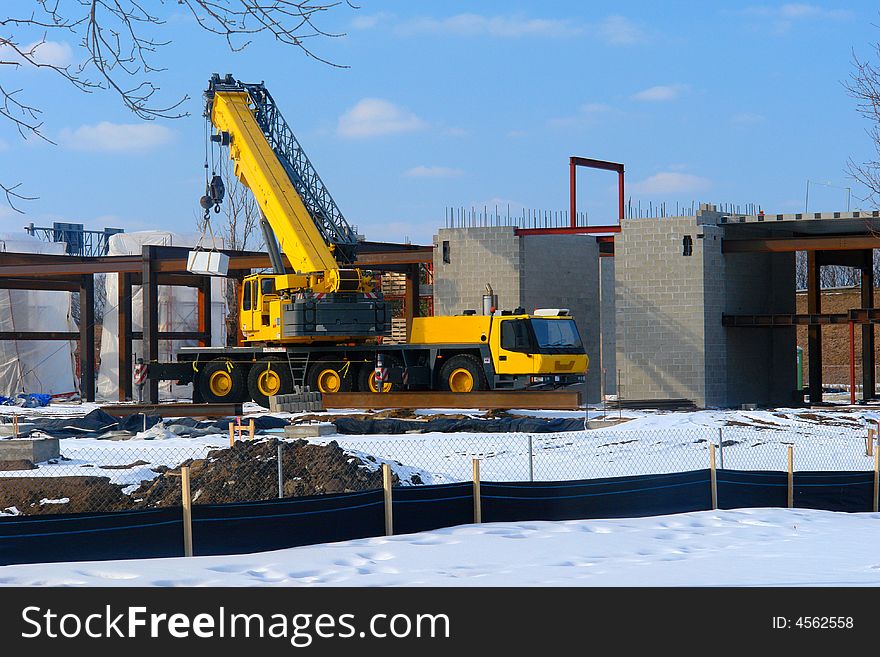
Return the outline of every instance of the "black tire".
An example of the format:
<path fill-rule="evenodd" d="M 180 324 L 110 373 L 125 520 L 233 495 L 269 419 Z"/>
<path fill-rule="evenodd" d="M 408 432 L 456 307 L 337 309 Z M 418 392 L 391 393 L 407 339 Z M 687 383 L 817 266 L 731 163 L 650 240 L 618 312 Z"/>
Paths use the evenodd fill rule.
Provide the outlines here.
<path fill-rule="evenodd" d="M 376 392 L 373 376 L 375 372 L 375 365 L 370 363 L 364 363 L 358 368 L 357 383 L 357 390 L 361 392 Z M 383 354 L 383 358 L 384 366 L 388 369 L 393 367 L 397 368 L 402 366 L 402 362 L 396 356 Z M 396 391 L 401 387 L 397 384 L 386 383 L 384 392 Z"/>
<path fill-rule="evenodd" d="M 208 403 L 241 403 L 247 398 L 247 388 L 243 369 L 240 365 L 224 360 L 215 360 L 204 364 L 198 374 L 196 384 L 201 397 Z"/>
<path fill-rule="evenodd" d="M 247 386 L 250 397 L 254 402 L 269 409 L 269 396 L 293 393 L 293 381 L 288 365 L 282 361 L 274 360 L 260 360 L 251 366 L 247 379 Z M 276 390 L 272 391 L 274 386 L 278 386 Z"/>
<path fill-rule="evenodd" d="M 315 360 L 309 367 L 306 379 L 310 390 L 314 392 L 350 392 L 353 387 L 353 372 L 354 368 L 349 361 L 343 361 L 338 357 L 324 357 Z M 335 379 L 329 372 L 334 372 L 337 385 L 326 385 Z"/>
<path fill-rule="evenodd" d="M 484 390 L 488 390 L 488 383 L 481 362 L 476 356 L 464 354 L 459 354 L 448 359 L 441 368 L 439 377 L 438 386 L 442 391 L 464 392 Z M 462 389 L 454 390 L 450 380 L 453 374 L 462 370 L 466 371 L 469 374 L 472 384 L 471 390 L 466 390 Z M 456 378 L 462 378 L 460 374 L 456 374 Z"/>

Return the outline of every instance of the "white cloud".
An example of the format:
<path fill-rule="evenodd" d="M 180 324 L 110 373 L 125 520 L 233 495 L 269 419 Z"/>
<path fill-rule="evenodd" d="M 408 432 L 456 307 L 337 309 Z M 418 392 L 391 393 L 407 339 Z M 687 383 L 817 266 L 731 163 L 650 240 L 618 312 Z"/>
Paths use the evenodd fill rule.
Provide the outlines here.
<path fill-rule="evenodd" d="M 646 36 L 643 30 L 627 18 L 619 15 L 614 15 L 608 17 L 601 22 L 598 27 L 598 31 L 609 44 L 616 45 L 630 45 L 645 40 Z"/>
<path fill-rule="evenodd" d="M 73 50 L 67 42 L 40 40 L 18 47 L 28 57 L 23 57 L 9 45 L 0 46 L 0 59 L 24 64 L 31 61 L 37 64 L 59 67 L 65 67 L 71 65 L 73 58 Z"/>
<path fill-rule="evenodd" d="M 554 37 L 578 35 L 584 33 L 584 28 L 567 19 L 553 19 L 531 18 L 522 15 L 500 16 L 486 16 L 470 13 L 463 13 L 445 18 L 421 17 L 402 22 L 396 26 L 395 31 L 403 35 L 430 34 L 442 34 L 456 36 L 486 36 L 506 38 L 531 37 Z"/>
<path fill-rule="evenodd" d="M 632 191 L 642 194 L 668 194 L 701 192 L 711 187 L 711 181 L 705 178 L 691 174 L 669 171 L 665 171 L 650 176 L 644 180 L 634 183 L 630 187 Z"/>
<path fill-rule="evenodd" d="M 153 149 L 170 142 L 174 136 L 174 132 L 168 128 L 154 123 L 120 124 L 105 121 L 94 125 L 83 125 L 73 130 L 67 129 L 63 130 L 60 135 L 61 143 L 74 150 L 105 152 L 141 152 Z"/>
<path fill-rule="evenodd" d="M 683 93 L 689 89 L 688 85 L 680 84 L 672 84 L 670 85 L 658 85 L 650 87 L 638 92 L 631 97 L 635 100 L 654 102 L 658 102 L 675 100 Z"/>
<path fill-rule="evenodd" d="M 339 117 L 337 127 L 337 133 L 341 136 L 351 138 L 362 138 L 419 131 L 427 128 L 427 123 L 408 110 L 399 107 L 387 100 L 376 98 L 364 98 Z"/>
<path fill-rule="evenodd" d="M 352 29 L 363 30 L 372 29 L 392 18 L 392 14 L 385 12 L 380 12 L 380 13 L 369 15 L 360 15 L 355 17 L 351 22 Z"/>
<path fill-rule="evenodd" d="M 833 9 L 825 9 L 817 5 L 802 3 L 788 3 L 777 7 L 757 6 L 745 9 L 745 13 L 758 16 L 763 16 L 787 20 L 826 19 L 844 19 L 852 17 L 853 13 L 849 10 Z"/>
<path fill-rule="evenodd" d="M 762 123 L 767 119 L 764 116 L 756 113 L 748 112 L 741 112 L 731 117 L 731 122 L 736 125 L 753 125 Z"/>
<path fill-rule="evenodd" d="M 420 165 L 406 171 L 403 175 L 407 177 L 422 178 L 444 178 L 459 177 L 465 173 L 462 169 L 439 166 L 428 166 Z"/>
<path fill-rule="evenodd" d="M 831 20 L 847 20 L 854 16 L 853 11 L 842 9 L 826 9 L 817 5 L 802 3 L 789 3 L 779 6 L 755 6 L 744 9 L 742 13 L 759 19 L 775 33 L 784 33 L 790 30 L 797 22 Z"/>
<path fill-rule="evenodd" d="M 547 125 L 551 127 L 568 127 L 585 126 L 594 124 L 599 115 L 609 112 L 612 108 L 608 104 L 594 102 L 581 105 L 578 109 L 578 113 L 572 116 L 551 118 L 547 121 Z"/>

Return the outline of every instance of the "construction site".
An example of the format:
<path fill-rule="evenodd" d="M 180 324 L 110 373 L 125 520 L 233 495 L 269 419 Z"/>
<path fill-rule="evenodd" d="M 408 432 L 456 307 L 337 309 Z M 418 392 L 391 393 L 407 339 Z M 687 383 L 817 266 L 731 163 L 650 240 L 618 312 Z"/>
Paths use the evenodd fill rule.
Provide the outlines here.
<path fill-rule="evenodd" d="M 803 473 L 832 468 L 867 477 L 857 498 L 834 494 L 833 509 L 878 510 L 876 369 L 874 249 L 880 246 L 880 211 L 769 214 L 758 208 L 696 203 L 679 216 L 646 216 L 628 200 L 625 163 L 569 155 L 566 210 L 515 214 L 456 208 L 437 221 L 432 243 L 370 241 L 346 220 L 266 86 L 215 73 L 204 92 L 207 149 L 215 160 L 229 161 L 235 181 L 211 171 L 199 203 L 202 232 L 136 231 L 58 222 L 5 235 L 0 254 L 0 531 L 10 529 L 1 562 L 112 557 L 117 546 L 89 539 L 73 549 L 47 539 L 31 553 L 18 550 L 32 533 L 68 540 L 12 519 L 48 515 L 80 523 L 77 514 L 98 513 L 99 535 L 125 514 L 176 514 L 183 505 L 183 551 L 185 555 L 260 550 L 394 532 L 410 532 L 493 518 L 615 516 L 624 505 L 636 516 L 740 504 L 823 505 Z M 359 496 L 383 494 L 384 518 L 351 514 L 351 524 L 299 525 L 296 533 L 266 531 L 264 507 L 254 508 L 251 538 L 193 532 L 193 513 L 226 517 L 235 503 L 310 504 L 309 515 L 360 509 Z M 608 487 L 605 506 L 549 511 L 544 507 L 495 506 L 482 487 L 581 481 Z M 210 228 L 232 184 L 242 185 L 259 209 L 260 250 L 230 249 Z M 616 209 L 597 223 L 578 211 L 577 172 L 588 168 L 614 183 Z M 127 547 L 144 556 L 176 555 L 180 536 L 153 535 Z M 652 476 L 675 477 L 682 492 L 643 498 L 639 487 Z M 774 488 L 747 479 L 756 472 L 786 475 L 789 493 L 783 501 Z M 858 285 L 832 288 L 822 283 L 823 266 L 845 274 Z M 414 500 L 439 505 L 427 515 L 405 511 Z M 717 471 L 746 473 L 718 483 Z M 613 497 L 625 482 L 634 498 Z"/>

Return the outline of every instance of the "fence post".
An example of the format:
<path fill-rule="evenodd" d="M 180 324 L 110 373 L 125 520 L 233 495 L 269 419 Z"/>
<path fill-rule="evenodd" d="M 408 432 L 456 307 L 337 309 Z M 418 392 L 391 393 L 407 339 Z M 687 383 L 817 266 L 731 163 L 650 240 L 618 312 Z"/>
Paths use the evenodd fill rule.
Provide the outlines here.
<path fill-rule="evenodd" d="M 474 523 L 479 525 L 482 521 L 481 506 L 480 473 L 480 463 L 479 459 L 475 458 L 473 460 L 473 487 L 474 509 Z"/>
<path fill-rule="evenodd" d="M 721 426 L 718 429 L 719 451 L 719 455 L 720 459 L 719 468 L 724 469 L 723 444 L 723 430 Z"/>
<path fill-rule="evenodd" d="M 192 507 L 190 483 L 190 470 L 189 466 L 181 466 L 181 484 L 183 515 L 184 545 L 185 556 L 189 557 L 193 556 L 192 537 Z"/>
<path fill-rule="evenodd" d="M 875 429 L 868 427 L 868 434 L 866 440 L 866 455 L 870 457 L 874 455 L 874 449 Z"/>
<path fill-rule="evenodd" d="M 277 472 L 278 494 L 279 499 L 283 498 L 284 494 L 283 489 L 283 476 L 282 453 L 282 449 L 283 443 L 279 441 L 277 447 Z"/>
<path fill-rule="evenodd" d="M 788 451 L 788 508 L 794 508 L 793 476 L 793 445 L 788 445 L 787 453 Z"/>
<path fill-rule="evenodd" d="M 880 500 L 880 447 L 875 451 L 874 458 L 874 485 L 873 508 L 873 512 L 878 512 L 878 500 Z"/>
<path fill-rule="evenodd" d="M 382 465 L 385 517 L 385 536 L 393 536 L 392 492 L 392 485 L 391 469 L 389 463 L 383 463 Z"/>
<path fill-rule="evenodd" d="M 712 510 L 717 510 L 717 477 L 716 468 L 715 445 L 711 443 L 709 444 L 710 464 L 710 480 L 711 498 Z"/>
<path fill-rule="evenodd" d="M 530 433 L 528 436 L 529 462 L 529 481 L 532 482 L 534 481 L 534 473 L 533 450 L 533 437 Z"/>

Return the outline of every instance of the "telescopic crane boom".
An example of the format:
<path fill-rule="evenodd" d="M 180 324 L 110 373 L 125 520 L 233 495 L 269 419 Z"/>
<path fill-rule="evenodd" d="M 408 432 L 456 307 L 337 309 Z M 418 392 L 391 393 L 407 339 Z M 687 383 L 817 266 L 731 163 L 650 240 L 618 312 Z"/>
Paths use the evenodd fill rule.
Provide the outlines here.
<path fill-rule="evenodd" d="M 228 147 L 237 178 L 251 190 L 282 251 L 287 257 L 294 275 L 283 283 L 291 285 L 286 289 L 307 290 L 317 293 L 372 291 L 371 281 L 358 270 L 349 268 L 356 256 L 357 236 L 344 217 L 264 85 L 241 83 L 228 74 L 223 78 L 214 73 L 206 91 L 206 113 L 215 131 L 210 139 Z M 267 244 L 271 255 L 274 239 Z"/>
<path fill-rule="evenodd" d="M 241 328 L 246 342 L 274 343 L 328 341 L 358 341 L 387 334 L 390 326 L 386 303 L 375 290 L 372 278 L 351 265 L 356 260 L 357 235 L 344 217 L 264 85 L 243 83 L 228 75 L 222 78 L 214 73 L 205 92 L 205 115 L 212 125 L 211 141 L 227 147 L 236 177 L 251 190 L 262 214 L 262 229 L 275 274 L 250 276 L 244 282 L 241 311 Z M 202 205 L 208 207 L 222 199 L 222 190 L 215 194 L 212 188 Z M 285 267 L 281 252 L 288 258 L 290 270 Z"/>

